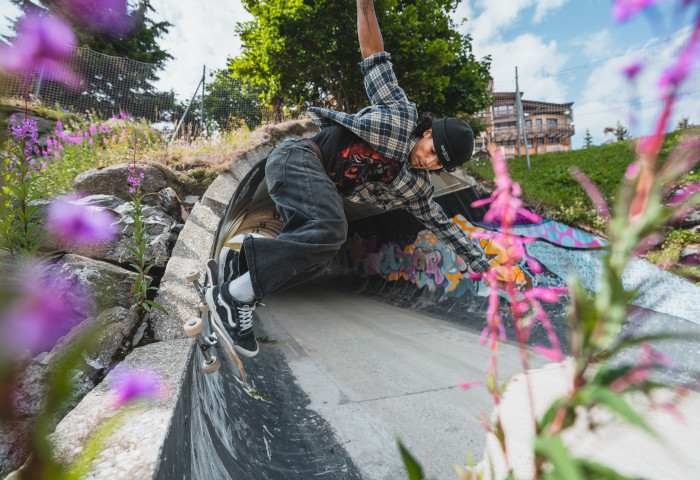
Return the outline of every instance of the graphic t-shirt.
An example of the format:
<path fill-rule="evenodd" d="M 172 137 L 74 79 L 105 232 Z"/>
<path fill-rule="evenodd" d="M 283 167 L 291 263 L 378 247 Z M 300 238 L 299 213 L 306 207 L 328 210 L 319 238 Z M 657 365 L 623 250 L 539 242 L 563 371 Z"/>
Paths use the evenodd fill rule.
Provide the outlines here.
<path fill-rule="evenodd" d="M 366 182 L 378 182 L 391 183 L 396 177 L 400 168 L 399 163 L 381 156 L 364 141 L 342 126 L 335 125 L 326 128 L 311 139 L 320 149 L 323 159 L 323 166 L 341 195 L 347 195 L 357 186 Z"/>

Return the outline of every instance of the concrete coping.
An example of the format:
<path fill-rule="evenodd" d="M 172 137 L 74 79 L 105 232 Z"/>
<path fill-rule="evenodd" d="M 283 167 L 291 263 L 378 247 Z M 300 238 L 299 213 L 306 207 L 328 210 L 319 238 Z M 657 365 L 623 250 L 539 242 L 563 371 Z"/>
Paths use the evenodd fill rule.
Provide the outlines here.
<path fill-rule="evenodd" d="M 58 458 L 68 462 L 73 461 L 80 453 L 86 440 L 95 432 L 101 423 L 115 413 L 110 388 L 116 373 L 127 367 L 134 369 L 146 367 L 156 371 L 164 382 L 163 395 L 155 402 L 141 404 L 130 410 L 126 418 L 110 435 L 105 444 L 109 446 L 95 458 L 87 478 L 94 479 L 134 478 L 145 479 L 155 477 L 164 445 L 175 416 L 176 407 L 186 384 L 187 372 L 194 350 L 195 342 L 184 334 L 181 324 L 198 314 L 199 297 L 184 276 L 193 270 L 202 272 L 210 253 L 219 221 L 243 176 L 288 136 L 308 136 L 318 130 L 307 120 L 266 127 L 260 139 L 261 143 L 232 161 L 232 170 L 219 175 L 204 194 L 200 203 L 195 204 L 174 247 L 155 299 L 168 313 L 155 312 L 149 317 L 157 342 L 136 349 L 96 387 L 60 422 L 52 436 Z"/>

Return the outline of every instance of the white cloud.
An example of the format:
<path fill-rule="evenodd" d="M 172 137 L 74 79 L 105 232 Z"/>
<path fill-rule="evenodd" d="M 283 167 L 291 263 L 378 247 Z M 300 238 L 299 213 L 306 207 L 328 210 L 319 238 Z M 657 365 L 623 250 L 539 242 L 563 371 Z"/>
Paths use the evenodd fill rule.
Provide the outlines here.
<path fill-rule="evenodd" d="M 539 23 L 550 11 L 555 10 L 561 7 L 569 1 L 567 0 L 536 0 L 536 10 L 533 19 L 534 23 Z"/>
<path fill-rule="evenodd" d="M 662 94 L 658 87 L 658 80 L 663 72 L 675 59 L 679 48 L 684 44 L 690 34 L 691 27 L 686 27 L 675 34 L 667 41 L 656 38 L 650 40 L 641 48 L 637 47 L 629 49 L 626 55 L 608 60 L 598 66 L 591 72 L 578 104 L 574 107 L 577 135 L 574 141 L 574 147 L 581 146 L 587 127 L 594 138 L 594 143 L 599 144 L 602 140 L 604 127 L 615 127 L 619 120 L 635 137 L 648 135 L 653 132 L 658 115 L 663 107 Z M 668 128 L 672 130 L 682 118 L 687 117 L 691 123 L 700 124 L 700 98 L 698 94 L 700 82 L 700 73 L 697 68 L 686 81 L 676 101 Z M 624 67 L 641 60 L 644 67 L 634 82 L 629 82 L 622 72 Z M 644 58 L 639 52 L 645 51 Z"/>
<path fill-rule="evenodd" d="M 246 12 L 238 1 L 164 0 L 153 0 L 153 4 L 157 19 L 167 20 L 174 25 L 166 36 L 159 41 L 160 46 L 175 58 L 168 63 L 165 70 L 160 74 L 161 78 L 158 87 L 165 89 L 174 89 L 180 98 L 189 100 L 201 77 L 203 64 L 210 71 L 225 67 L 227 57 L 239 55 L 241 48 L 241 43 L 235 33 L 236 22 L 249 20 L 253 18 Z"/>
<path fill-rule="evenodd" d="M 0 36 L 9 35 L 13 35 L 13 30 L 11 27 L 11 22 L 18 18 L 22 12 L 21 12 L 20 8 L 6 0 L 3 3 L 0 13 Z"/>
<path fill-rule="evenodd" d="M 597 32 L 586 34 L 585 37 L 578 38 L 571 41 L 571 45 L 575 47 L 580 47 L 588 58 L 592 60 L 596 60 L 602 58 L 606 58 L 610 56 L 613 46 L 613 41 L 611 32 L 607 29 L 604 29 Z"/>
<path fill-rule="evenodd" d="M 558 77 L 550 76 L 550 72 L 556 72 L 562 69 L 566 62 L 568 56 L 559 52 L 556 41 L 546 42 L 540 37 L 531 33 L 526 33 L 508 41 L 503 41 L 480 47 L 492 56 L 492 65 L 491 72 L 494 79 L 494 86 L 497 91 L 515 91 L 515 85 L 514 78 L 516 65 L 518 67 L 519 83 L 520 90 L 525 92 L 525 98 L 529 100 L 538 100 L 554 102 L 567 102 L 567 87 Z"/>
<path fill-rule="evenodd" d="M 550 12 L 560 8 L 570 0 L 476 0 L 476 4 L 481 11 L 475 21 L 470 23 L 469 29 L 474 38 L 484 42 L 488 42 L 501 36 L 502 31 L 506 30 L 516 22 L 522 20 L 529 21 L 530 17 L 526 16 L 524 12 L 535 7 L 533 16 L 531 18 L 533 23 L 537 24 Z"/>

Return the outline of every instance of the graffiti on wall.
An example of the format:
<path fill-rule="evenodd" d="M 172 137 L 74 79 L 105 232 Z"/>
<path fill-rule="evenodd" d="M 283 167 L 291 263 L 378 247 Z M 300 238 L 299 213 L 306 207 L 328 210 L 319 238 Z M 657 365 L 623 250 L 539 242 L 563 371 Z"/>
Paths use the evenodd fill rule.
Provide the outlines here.
<path fill-rule="evenodd" d="M 465 262 L 428 230 L 421 230 L 414 239 L 403 242 L 390 242 L 377 246 L 376 237 L 362 238 L 356 234 L 346 242 L 343 259 L 344 265 L 335 265 L 346 271 L 353 270 L 363 275 L 379 275 L 390 282 L 401 279 L 409 281 L 420 287 L 443 288 L 446 296 L 460 296 L 468 290 L 476 294 L 487 294 L 482 281 L 473 281 L 460 272 L 466 270 Z M 530 271 L 527 266 L 527 257 L 514 269 L 507 271 L 501 268 L 508 258 L 508 254 L 489 239 L 472 239 L 475 232 L 485 232 L 485 228 L 474 225 L 461 215 L 457 215 L 451 220 L 459 226 L 472 241 L 480 247 L 485 257 L 496 271 L 502 280 L 506 280 L 505 275 L 512 275 L 517 285 L 522 288 L 528 288 L 541 283 L 541 279 Z"/>
<path fill-rule="evenodd" d="M 469 291 L 477 295 L 484 295 L 488 292 L 482 281 L 475 281 L 460 273 L 466 269 L 465 262 L 428 230 L 422 230 L 413 238 L 394 241 L 378 245 L 375 236 L 363 238 L 356 234 L 347 240 L 345 247 L 336 261 L 335 268 L 358 273 L 363 276 L 378 275 L 390 282 L 402 279 L 430 289 L 442 288 L 448 297 L 457 297 Z M 565 282 L 556 272 L 533 273 L 528 267 L 528 258 L 523 259 L 514 269 L 506 269 L 501 266 L 508 260 L 508 253 L 489 239 L 483 238 L 475 239 L 473 235 L 478 232 L 483 232 L 493 229 L 480 225 L 474 225 L 461 215 L 451 218 L 481 250 L 487 260 L 496 271 L 501 280 L 508 280 L 505 275 L 510 275 L 520 289 L 541 285 L 560 286 Z M 602 240 L 558 222 L 543 219 L 539 224 L 515 226 L 514 230 L 516 234 L 567 248 L 580 249 L 602 248 L 606 245 Z"/>
<path fill-rule="evenodd" d="M 518 235 L 524 237 L 543 239 L 550 243 L 568 248 L 584 249 L 591 248 L 599 248 L 607 246 L 606 242 L 582 231 L 552 220 L 544 220 L 536 224 L 518 225 L 513 226 L 513 232 Z M 476 224 L 491 229 L 494 227 L 483 224 Z"/>

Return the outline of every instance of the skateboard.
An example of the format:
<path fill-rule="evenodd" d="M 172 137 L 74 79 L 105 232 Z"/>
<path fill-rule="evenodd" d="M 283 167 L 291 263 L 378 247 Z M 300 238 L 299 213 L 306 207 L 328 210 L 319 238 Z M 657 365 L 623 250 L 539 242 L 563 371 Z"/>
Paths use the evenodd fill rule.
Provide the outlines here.
<path fill-rule="evenodd" d="M 200 299 L 199 307 L 200 316 L 192 318 L 183 325 L 186 335 L 196 338 L 197 343 L 204 357 L 202 368 L 205 373 L 210 374 L 216 372 L 220 367 L 220 357 L 223 357 L 230 366 L 237 380 L 244 384 L 247 380 L 245 370 L 234 348 L 233 342 L 228 334 L 217 322 L 213 321 L 211 313 L 205 299 L 206 287 L 218 284 L 218 266 L 215 260 L 210 260 L 207 264 L 207 274 L 204 281 L 204 285 L 199 281 L 201 277 L 200 273 L 195 271 L 185 275 L 188 282 L 192 283 Z"/>

